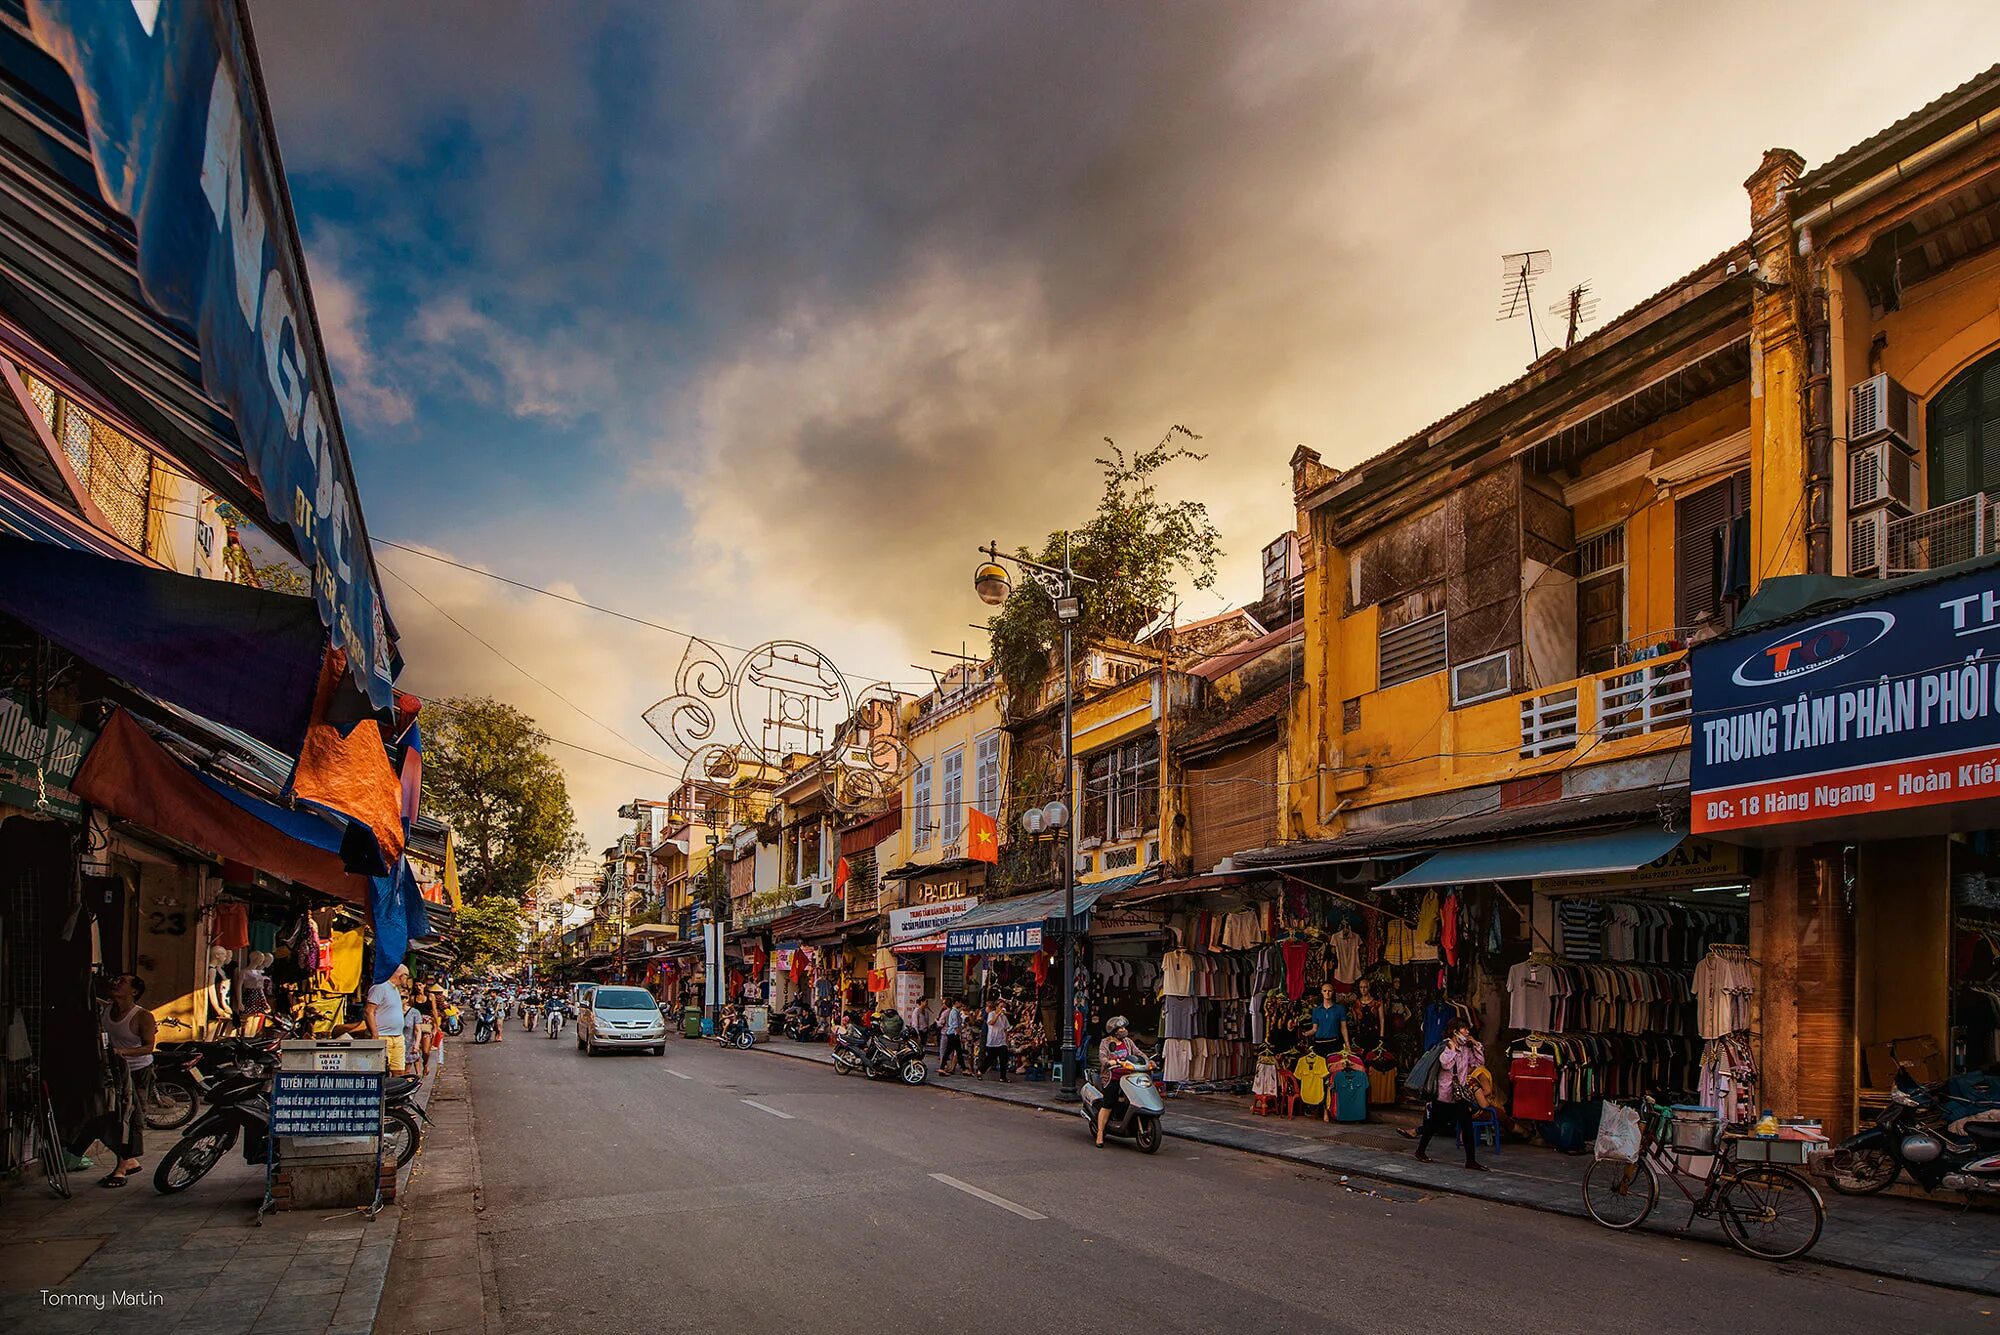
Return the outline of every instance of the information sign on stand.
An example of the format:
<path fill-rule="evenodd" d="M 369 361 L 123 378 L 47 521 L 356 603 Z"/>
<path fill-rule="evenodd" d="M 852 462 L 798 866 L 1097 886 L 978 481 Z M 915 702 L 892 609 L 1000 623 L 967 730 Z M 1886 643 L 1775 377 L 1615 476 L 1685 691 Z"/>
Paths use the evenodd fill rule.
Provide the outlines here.
<path fill-rule="evenodd" d="M 383 1106 L 383 1074 L 377 1073 L 326 1071 L 311 1073 L 280 1072 L 274 1075 L 271 1093 L 271 1131 L 273 1135 L 302 1137 L 357 1136 L 377 1137 L 381 1134 Z"/>

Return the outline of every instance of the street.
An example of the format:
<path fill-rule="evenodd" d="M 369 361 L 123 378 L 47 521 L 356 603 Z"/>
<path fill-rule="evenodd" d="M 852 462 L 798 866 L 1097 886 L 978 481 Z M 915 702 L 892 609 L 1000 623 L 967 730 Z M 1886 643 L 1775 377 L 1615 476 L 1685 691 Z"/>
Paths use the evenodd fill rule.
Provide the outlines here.
<path fill-rule="evenodd" d="M 1769 1266 L 1704 1242 L 1614 1234 L 1574 1219 L 1401 1188 L 1368 1195 L 1365 1183 L 1173 1139 L 1151 1159 L 1124 1145 L 1095 1150 L 1078 1123 L 946 1091 L 872 1083 L 767 1052 L 727 1053 L 708 1043 L 671 1041 L 665 1056 L 584 1054 L 516 1031 L 502 1046 L 457 1045 L 470 1064 L 485 1206 L 480 1229 L 498 1272 L 501 1328 L 511 1331 L 1016 1331 L 1039 1324 L 1169 1331 L 1424 1331 L 1531 1324 L 1548 1331 L 1661 1330 L 1742 1319 L 1765 1331 L 1990 1329 L 1992 1299 L 1808 1265 Z"/>

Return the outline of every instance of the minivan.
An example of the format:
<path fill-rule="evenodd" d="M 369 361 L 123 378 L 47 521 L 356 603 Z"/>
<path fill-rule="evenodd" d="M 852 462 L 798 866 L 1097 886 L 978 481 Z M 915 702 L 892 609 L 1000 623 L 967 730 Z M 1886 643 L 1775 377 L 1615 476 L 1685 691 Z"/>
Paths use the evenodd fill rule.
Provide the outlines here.
<path fill-rule="evenodd" d="M 577 1047 L 593 1057 L 602 1049 L 629 1047 L 649 1048 L 654 1055 L 664 1055 L 666 1032 L 664 1016 L 656 999 L 645 989 L 632 986 L 599 985 L 586 997 L 578 1015 L 576 1037 Z"/>

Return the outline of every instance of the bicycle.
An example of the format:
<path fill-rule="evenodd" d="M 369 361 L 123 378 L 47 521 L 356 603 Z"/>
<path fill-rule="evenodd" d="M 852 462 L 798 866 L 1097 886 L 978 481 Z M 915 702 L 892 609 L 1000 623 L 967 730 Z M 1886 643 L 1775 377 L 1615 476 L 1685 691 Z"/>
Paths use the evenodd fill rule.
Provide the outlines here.
<path fill-rule="evenodd" d="M 1735 1247 L 1762 1260 L 1781 1261 L 1803 1256 L 1818 1242 L 1826 1216 L 1819 1192 L 1803 1174 L 1770 1162 L 1739 1162 L 1737 1156 L 1747 1141 L 1763 1148 L 1789 1143 L 1722 1134 L 1713 1150 L 1674 1145 L 1661 1137 L 1673 1118 L 1670 1108 L 1644 1098 L 1637 1105 L 1641 1123 L 1641 1152 L 1632 1162 L 1594 1157 L 1581 1187 L 1587 1212 L 1602 1226 L 1623 1232 L 1644 1223 L 1659 1201 L 1659 1177 L 1664 1174 L 1691 1206 L 1683 1231 L 1697 1218 L 1719 1218 L 1726 1236 Z M 1708 1160 L 1705 1174 L 1694 1172 L 1691 1160 Z"/>

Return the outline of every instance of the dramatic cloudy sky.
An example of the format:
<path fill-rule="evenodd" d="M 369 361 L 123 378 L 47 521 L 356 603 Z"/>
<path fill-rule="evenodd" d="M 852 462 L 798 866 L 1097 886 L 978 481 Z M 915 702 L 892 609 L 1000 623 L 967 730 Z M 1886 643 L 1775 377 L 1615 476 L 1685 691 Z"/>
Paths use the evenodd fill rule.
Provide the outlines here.
<path fill-rule="evenodd" d="M 1904 0 L 1889 23 L 1876 3 L 1252 3 L 555 3 L 256 0 L 257 30 L 372 532 L 491 571 L 739 644 L 786 636 L 823 645 L 847 670 L 907 681 L 932 648 L 979 644 L 968 577 L 975 541 L 1024 542 L 1087 513 L 1100 437 L 1147 444 L 1177 421 L 1201 433 L 1212 456 L 1172 480 L 1208 500 L 1228 540 L 1227 592 L 1253 595 L 1257 549 L 1289 523 L 1287 456 L 1305 442 L 1337 464 L 1363 457 L 1515 374 L 1528 359 L 1527 328 L 1494 322 L 1502 251 L 1552 248 L 1548 292 L 1588 280 L 1609 316 L 1737 240 L 1748 230 L 1742 182 L 1771 145 L 1823 160 L 1974 73 L 2000 48 L 2000 6 Z M 418 692 L 488 691 L 528 708 L 554 736 L 619 758 L 562 749 L 586 831 L 602 846 L 620 799 L 666 792 L 664 751 L 637 713 L 667 692 L 685 642 L 388 548 L 380 560 Z"/>

